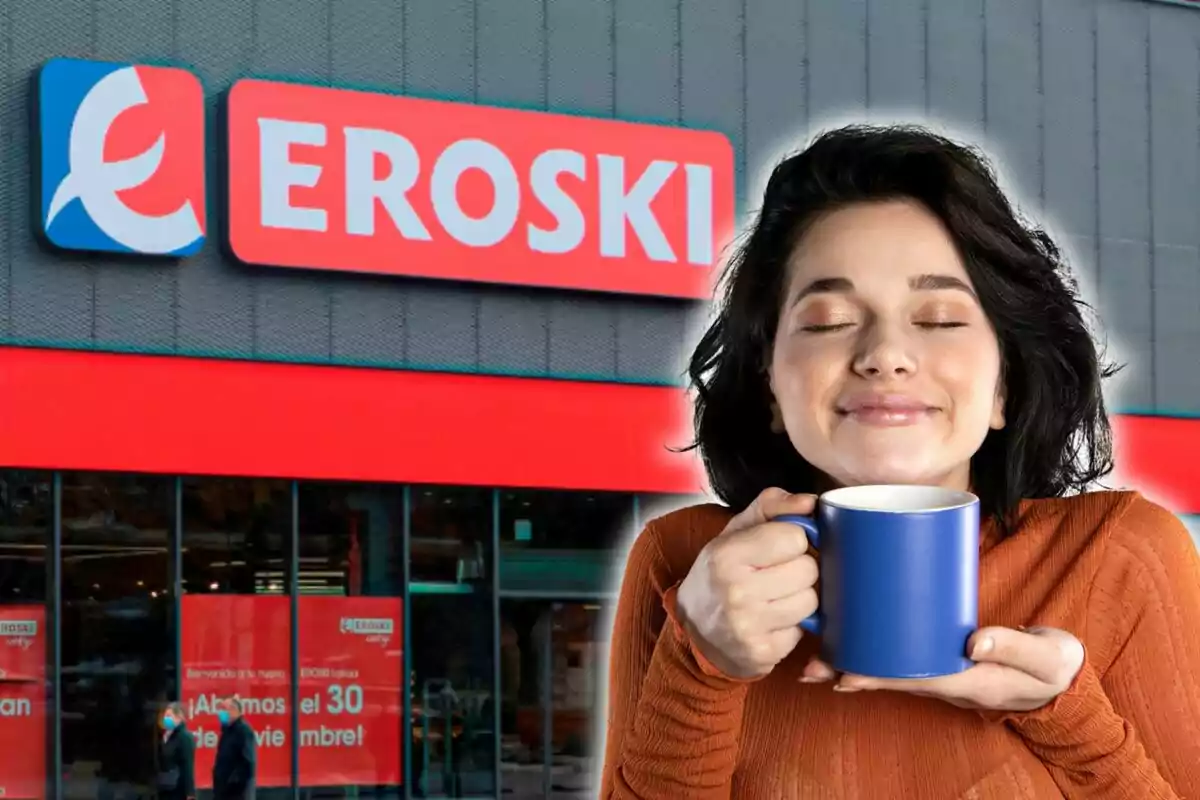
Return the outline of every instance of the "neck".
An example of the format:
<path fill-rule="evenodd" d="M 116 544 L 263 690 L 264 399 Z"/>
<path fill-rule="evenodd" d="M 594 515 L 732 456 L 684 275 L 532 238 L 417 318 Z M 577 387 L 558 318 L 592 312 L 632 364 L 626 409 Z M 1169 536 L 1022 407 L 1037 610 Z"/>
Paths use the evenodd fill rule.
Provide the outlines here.
<path fill-rule="evenodd" d="M 940 476 L 932 476 L 928 478 L 915 481 L 903 481 L 899 482 L 879 481 L 879 483 L 909 483 L 913 485 L 932 486 L 955 491 L 972 491 L 970 464 L 968 463 L 955 468 L 950 472 Z M 821 474 L 818 479 L 815 494 L 819 495 L 838 488 L 876 483 L 876 481 L 862 481 L 840 482 L 827 475 Z"/>

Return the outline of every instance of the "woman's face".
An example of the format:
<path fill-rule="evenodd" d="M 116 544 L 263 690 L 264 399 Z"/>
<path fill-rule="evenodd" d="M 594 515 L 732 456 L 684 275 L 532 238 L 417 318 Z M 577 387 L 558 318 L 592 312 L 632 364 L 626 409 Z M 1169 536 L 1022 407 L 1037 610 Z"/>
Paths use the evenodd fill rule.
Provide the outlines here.
<path fill-rule="evenodd" d="M 1003 388 L 1000 384 L 1001 361 L 997 338 L 975 296 L 973 286 L 950 236 L 937 218 L 916 202 L 892 201 L 851 206 L 825 215 L 812 225 L 791 256 L 769 371 L 775 418 L 801 456 L 841 486 L 881 483 L 938 485 L 958 489 L 969 488 L 969 461 L 991 429 L 1004 425 Z"/>

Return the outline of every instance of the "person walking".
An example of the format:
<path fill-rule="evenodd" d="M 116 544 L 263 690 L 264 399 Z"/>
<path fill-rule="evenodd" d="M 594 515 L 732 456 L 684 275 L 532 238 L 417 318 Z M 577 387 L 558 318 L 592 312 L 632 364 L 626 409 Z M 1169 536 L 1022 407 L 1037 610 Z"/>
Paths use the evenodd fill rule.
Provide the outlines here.
<path fill-rule="evenodd" d="M 218 706 L 217 714 L 221 727 L 213 769 L 213 800 L 255 800 L 256 755 L 256 743 L 254 731 L 242 716 L 242 704 L 237 696 L 222 699 Z"/>
<path fill-rule="evenodd" d="M 159 750 L 158 800 L 195 800 L 196 795 L 194 773 L 195 740 L 187 725 L 186 718 L 182 705 L 178 703 L 170 703 L 164 709 L 160 722 L 163 732 Z"/>

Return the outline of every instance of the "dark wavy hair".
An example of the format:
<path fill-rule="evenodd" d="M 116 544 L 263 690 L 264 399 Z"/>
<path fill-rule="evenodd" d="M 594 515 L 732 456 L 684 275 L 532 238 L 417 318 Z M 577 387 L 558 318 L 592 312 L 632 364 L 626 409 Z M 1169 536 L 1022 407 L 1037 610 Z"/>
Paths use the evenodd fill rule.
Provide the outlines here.
<path fill-rule="evenodd" d="M 776 486 L 793 492 L 817 492 L 827 479 L 797 453 L 786 435 L 771 432 L 770 391 L 765 371 L 779 319 L 789 256 L 818 216 L 852 204 L 900 199 L 918 201 L 941 220 L 956 244 L 983 309 L 999 339 L 1006 400 L 1006 427 L 990 431 L 971 463 L 972 489 L 980 498 L 982 515 L 995 519 L 1006 534 L 1021 499 L 1056 497 L 1083 490 L 1112 471 L 1111 435 L 1100 384 L 1118 368 L 1103 363 L 1085 319 L 1088 312 L 1053 240 L 1042 230 L 1022 222 L 999 187 L 987 159 L 975 150 L 916 126 L 849 126 L 821 134 L 803 151 L 785 158 L 771 173 L 756 220 L 738 244 L 723 275 L 717 313 L 690 358 L 688 373 L 695 397 L 695 438 L 690 448 L 700 449 L 713 490 L 730 508 L 743 509 L 765 488 Z"/>

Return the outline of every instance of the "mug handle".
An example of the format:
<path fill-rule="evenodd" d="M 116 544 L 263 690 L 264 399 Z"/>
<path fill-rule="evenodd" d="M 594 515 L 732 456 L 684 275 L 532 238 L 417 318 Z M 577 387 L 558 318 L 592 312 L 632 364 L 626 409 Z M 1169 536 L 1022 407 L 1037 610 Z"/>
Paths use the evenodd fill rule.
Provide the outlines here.
<path fill-rule="evenodd" d="M 785 522 L 796 525 L 803 529 L 809 541 L 814 548 L 820 548 L 820 537 L 818 528 L 814 519 L 810 517 L 799 515 L 784 515 L 773 519 L 772 521 Z M 816 635 L 820 635 L 824 626 L 824 618 L 819 610 L 799 623 L 803 630 Z"/>

